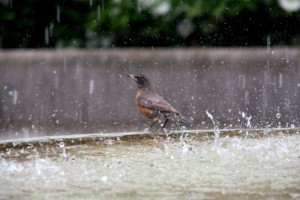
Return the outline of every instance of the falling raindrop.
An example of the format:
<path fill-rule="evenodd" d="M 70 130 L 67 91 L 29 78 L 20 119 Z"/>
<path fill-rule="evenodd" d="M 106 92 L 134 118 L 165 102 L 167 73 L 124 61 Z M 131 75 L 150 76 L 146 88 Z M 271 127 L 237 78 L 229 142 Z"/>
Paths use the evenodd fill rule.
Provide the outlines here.
<path fill-rule="evenodd" d="M 263 95 L 262 99 L 263 97 L 263 105 L 262 116 L 264 120 L 266 117 L 266 109 L 268 106 L 268 100 L 265 87 L 263 87 L 263 92 L 262 97 Z"/>
<path fill-rule="evenodd" d="M 54 81 L 55 89 L 58 89 L 59 85 L 59 77 L 57 76 L 55 76 Z"/>
<path fill-rule="evenodd" d="M 28 128 L 22 128 L 23 134 L 24 139 L 25 138 L 29 137 L 29 132 Z"/>
<path fill-rule="evenodd" d="M 44 40 L 45 38 L 45 42 L 48 46 L 49 44 L 49 29 L 47 26 L 45 29 L 45 36 Z"/>
<path fill-rule="evenodd" d="M 93 0 L 91 0 L 89 1 L 90 7 L 93 5 Z"/>
<path fill-rule="evenodd" d="M 63 63 L 64 61 L 63 66 L 63 70 L 66 71 L 67 61 L 66 62 L 66 57 L 64 57 L 64 59 Z"/>
<path fill-rule="evenodd" d="M 58 5 L 57 5 L 56 10 L 56 18 L 57 22 L 60 22 L 60 12 L 61 14 L 60 10 L 60 6 Z"/>
<path fill-rule="evenodd" d="M 12 102 L 14 106 L 15 105 L 17 104 L 18 96 L 18 92 L 15 90 L 11 91 L 9 91 L 9 96 L 13 97 L 12 98 Z"/>
<path fill-rule="evenodd" d="M 244 90 L 245 88 L 245 83 L 246 85 L 245 80 L 245 75 L 240 75 L 238 76 L 239 84 Z"/>
<path fill-rule="evenodd" d="M 100 19 L 101 9 L 100 11 L 101 8 L 99 4 L 97 7 L 97 18 L 98 22 Z"/>
<path fill-rule="evenodd" d="M 246 91 L 245 94 L 245 106 L 249 105 L 249 91 Z"/>
<path fill-rule="evenodd" d="M 279 73 L 279 88 L 282 88 L 283 81 L 283 77 L 282 73 Z"/>
<path fill-rule="evenodd" d="M 267 36 L 267 53 L 271 52 L 270 51 L 271 40 L 270 36 Z"/>
<path fill-rule="evenodd" d="M 94 93 L 94 87 L 95 89 L 94 80 L 90 80 L 89 83 L 89 93 L 90 95 Z"/>
<path fill-rule="evenodd" d="M 141 6 L 140 0 L 138 0 L 137 3 L 137 12 L 140 13 L 142 9 Z"/>

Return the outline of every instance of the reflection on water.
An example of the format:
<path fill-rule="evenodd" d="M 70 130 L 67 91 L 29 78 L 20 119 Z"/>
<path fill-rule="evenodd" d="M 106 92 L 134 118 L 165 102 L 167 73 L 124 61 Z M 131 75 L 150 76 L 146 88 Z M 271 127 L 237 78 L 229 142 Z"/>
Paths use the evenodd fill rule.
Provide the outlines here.
<path fill-rule="evenodd" d="M 63 143 L 52 145 L 44 145 L 38 148 L 30 147 L 19 149 L 8 149 L 1 152 L 0 173 L 0 199 L 37 199 L 41 198 L 60 199 L 95 199 L 101 197 L 108 199 L 142 199 L 178 199 L 182 198 L 195 199 L 263 199 L 275 197 L 279 198 L 300 199 L 300 136 L 298 132 L 292 135 L 276 135 L 259 138 L 239 137 L 220 137 L 217 142 L 213 139 L 197 140 L 192 134 L 178 138 L 146 138 L 142 140 L 127 141 L 120 139 L 107 139 L 101 143 L 86 144 L 70 146 Z"/>

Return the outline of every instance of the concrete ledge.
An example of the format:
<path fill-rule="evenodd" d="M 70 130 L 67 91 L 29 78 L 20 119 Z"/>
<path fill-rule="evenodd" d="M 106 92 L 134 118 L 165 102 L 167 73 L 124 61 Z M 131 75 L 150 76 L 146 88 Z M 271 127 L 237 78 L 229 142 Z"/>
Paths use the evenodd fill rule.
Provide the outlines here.
<path fill-rule="evenodd" d="M 95 144 L 100 145 L 110 145 L 113 143 L 106 143 L 111 140 L 115 142 L 122 141 L 139 142 L 143 140 L 158 138 L 164 138 L 168 137 L 174 139 L 178 139 L 183 136 L 195 139 L 196 140 L 207 140 L 215 138 L 215 131 L 218 131 L 220 137 L 231 137 L 236 136 L 241 137 L 245 137 L 247 132 L 247 138 L 254 138 L 277 135 L 280 134 L 300 134 L 300 128 L 277 128 L 275 129 L 244 129 L 202 130 L 196 130 L 174 131 L 167 133 L 138 132 L 112 133 L 99 133 L 85 134 L 63 135 L 56 136 L 36 137 L 23 139 L 5 140 L 0 140 L 0 151 L 6 151 L 13 148 L 15 150 L 23 148 L 35 148 L 49 146 L 59 148 L 59 146 L 62 142 L 65 146 L 80 145 L 84 144 L 93 145 Z"/>

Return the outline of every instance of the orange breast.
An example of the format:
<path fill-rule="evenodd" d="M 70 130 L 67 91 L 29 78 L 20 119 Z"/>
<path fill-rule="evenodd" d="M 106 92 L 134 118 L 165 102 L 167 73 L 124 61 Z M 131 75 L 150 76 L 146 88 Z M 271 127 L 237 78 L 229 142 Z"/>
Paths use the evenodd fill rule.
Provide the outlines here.
<path fill-rule="evenodd" d="M 154 117 L 154 112 L 151 110 L 141 106 L 139 103 L 137 103 L 139 111 L 148 118 L 153 119 Z"/>
<path fill-rule="evenodd" d="M 154 111 L 153 111 L 149 109 L 144 107 L 139 103 L 138 98 L 141 94 L 141 92 L 139 89 L 137 92 L 136 99 L 136 103 L 138 108 L 140 112 L 141 113 L 147 117 L 148 118 L 153 119 L 155 115 Z"/>

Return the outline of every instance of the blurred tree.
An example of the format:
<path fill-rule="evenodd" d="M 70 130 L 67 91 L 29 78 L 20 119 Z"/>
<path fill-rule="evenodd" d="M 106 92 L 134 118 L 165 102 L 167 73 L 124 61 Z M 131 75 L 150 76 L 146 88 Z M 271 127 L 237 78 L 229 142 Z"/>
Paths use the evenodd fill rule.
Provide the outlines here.
<path fill-rule="evenodd" d="M 300 13 L 296 3 L 292 7 L 285 3 L 291 0 L 239 0 L 235 1 L 225 0 L 217 1 L 195 0 L 110 0 L 71 0 L 67 1 L 55 0 L 24 0 L 20 1 L 6 0 L 0 0 L 0 44 L 2 48 L 39 48 L 84 47 L 89 48 L 100 47 L 159 46 L 163 47 L 170 46 L 258 46 L 266 45 L 268 37 L 273 45 L 300 45 Z"/>

